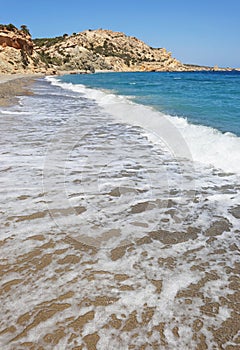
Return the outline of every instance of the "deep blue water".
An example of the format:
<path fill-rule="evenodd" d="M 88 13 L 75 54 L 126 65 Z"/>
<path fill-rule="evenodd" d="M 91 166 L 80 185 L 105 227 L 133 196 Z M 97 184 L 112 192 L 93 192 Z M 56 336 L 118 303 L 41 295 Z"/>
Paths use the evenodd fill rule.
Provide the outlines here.
<path fill-rule="evenodd" d="M 240 137 L 240 72 L 155 72 L 151 73 L 147 72 L 141 73 L 100 73 L 85 75 L 68 75 L 61 77 L 62 81 L 75 84 L 83 84 L 88 87 L 100 89 L 112 90 L 114 93 L 127 96 L 136 102 L 153 107 L 163 113 L 186 118 L 190 123 L 203 125 L 212 127 L 224 132 L 231 132 Z"/>

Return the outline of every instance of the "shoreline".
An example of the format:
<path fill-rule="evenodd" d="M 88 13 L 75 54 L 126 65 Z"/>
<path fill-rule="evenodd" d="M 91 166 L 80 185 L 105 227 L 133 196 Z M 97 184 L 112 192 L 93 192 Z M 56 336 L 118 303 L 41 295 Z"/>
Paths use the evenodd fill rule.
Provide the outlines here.
<path fill-rule="evenodd" d="M 33 93 L 30 87 L 35 80 L 36 79 L 45 75 L 41 74 L 9 74 L 3 75 L 5 74 L 0 74 L 0 107 L 8 107 L 13 105 L 17 103 L 18 101 L 18 96 L 27 95 L 32 95 Z"/>
<path fill-rule="evenodd" d="M 37 73 L 28 73 L 4 74 L 0 73 L 0 107 L 10 107 L 18 102 L 18 96 L 29 95 L 33 94 L 30 87 L 33 82 L 38 78 L 44 77 L 49 74 Z M 74 70 L 66 71 L 58 71 L 54 74 L 49 75 L 58 76 L 67 75 L 84 74 L 105 73 L 120 73 L 121 72 L 111 70 L 97 70 L 93 73 L 87 71 L 79 70 Z M 229 71 L 230 70 L 222 69 L 217 72 Z M 123 73 L 128 73 L 131 71 L 120 71 Z M 191 71 L 192 72 L 199 72 L 199 70 Z M 235 69 L 231 71 L 240 71 Z M 178 72 L 183 73 L 184 71 Z M 215 70 L 210 70 L 213 72 Z"/>
<path fill-rule="evenodd" d="M 239 274 L 237 236 L 238 230 L 232 227 L 238 219 L 237 190 L 232 175 L 226 177 L 223 173 L 213 175 L 220 177 L 218 182 L 211 176 L 197 171 L 192 178 L 192 171 L 187 167 L 182 176 L 177 162 L 166 159 L 161 150 L 152 152 L 152 147 L 138 128 L 109 121 L 109 115 L 104 113 L 96 114 L 95 104 L 90 109 L 69 96 L 51 99 L 47 87 L 42 96 L 37 91 L 33 102 L 22 107 L 22 114 L 2 116 L 2 153 L 1 175 L 7 186 L 3 189 L 2 222 L 3 232 L 0 242 L 2 282 L 2 321 L 0 342 L 6 350 L 16 348 L 74 348 L 103 349 L 112 344 L 117 348 L 143 349 L 152 346 L 156 349 L 166 349 L 170 347 L 191 349 L 228 348 L 229 341 L 235 346 L 238 333 L 239 309 L 238 278 Z M 27 90 L 31 91 L 32 85 L 40 77 L 34 76 L 13 76 L 2 82 L 1 86 L 23 84 L 22 94 Z M 185 192 L 173 183 L 183 176 L 181 184 L 197 180 L 196 195 L 194 184 Z M 166 202 L 164 175 L 170 173 L 169 196 Z M 79 141 L 82 134 L 86 135 L 76 147 L 73 154 L 67 151 L 70 143 L 76 145 L 76 135 Z M 59 170 L 67 160 L 69 165 L 63 182 Z M 59 130 L 59 126 L 66 124 L 66 112 L 73 110 L 67 116 L 71 120 L 70 127 Z M 62 193 L 69 193 L 69 203 L 62 202 Z M 219 198 L 230 205 L 224 209 Z M 80 159 L 87 159 L 87 165 L 80 163 Z M 233 215 L 228 211 L 231 206 Z M 117 175 L 121 182 L 116 182 Z"/>

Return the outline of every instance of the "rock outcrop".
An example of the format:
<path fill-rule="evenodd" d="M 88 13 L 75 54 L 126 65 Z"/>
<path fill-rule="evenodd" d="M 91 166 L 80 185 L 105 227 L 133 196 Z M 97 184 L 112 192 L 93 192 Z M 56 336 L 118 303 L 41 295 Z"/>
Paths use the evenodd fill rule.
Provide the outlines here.
<path fill-rule="evenodd" d="M 15 73 L 29 73 L 40 72 L 45 73 L 47 67 L 45 63 L 41 59 L 38 54 L 34 49 L 34 45 L 30 34 L 27 29 L 23 30 L 18 30 L 15 26 L 11 25 L 0 25 L 0 73 L 6 73 L 10 74 Z"/>
<path fill-rule="evenodd" d="M 12 48 L 23 50 L 30 55 L 32 55 L 33 51 L 33 43 L 30 36 L 16 29 L 14 31 L 10 31 L 6 29 L 6 27 L 0 31 L 0 45 L 2 45 L 2 47 L 14 47 Z"/>

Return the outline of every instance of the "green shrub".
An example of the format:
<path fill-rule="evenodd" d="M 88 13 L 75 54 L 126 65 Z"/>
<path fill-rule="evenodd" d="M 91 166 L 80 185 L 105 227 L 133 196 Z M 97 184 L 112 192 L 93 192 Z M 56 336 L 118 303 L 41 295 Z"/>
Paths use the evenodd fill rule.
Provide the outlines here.
<path fill-rule="evenodd" d="M 10 23 L 11 24 L 6 25 L 2 24 L 0 24 L 0 30 L 6 30 L 13 31 L 17 30 L 17 27 Z"/>
<path fill-rule="evenodd" d="M 26 68 L 28 66 L 29 62 L 28 57 L 26 53 L 22 48 L 21 51 L 21 55 L 23 67 Z"/>
<path fill-rule="evenodd" d="M 44 47 L 42 46 L 50 47 L 55 44 L 59 43 L 64 40 L 64 37 L 60 36 L 52 38 L 39 38 L 33 39 L 34 44 L 39 47 Z"/>
<path fill-rule="evenodd" d="M 26 34 L 31 36 L 30 32 L 26 25 L 21 25 L 20 29 L 22 29 L 20 30 Z"/>

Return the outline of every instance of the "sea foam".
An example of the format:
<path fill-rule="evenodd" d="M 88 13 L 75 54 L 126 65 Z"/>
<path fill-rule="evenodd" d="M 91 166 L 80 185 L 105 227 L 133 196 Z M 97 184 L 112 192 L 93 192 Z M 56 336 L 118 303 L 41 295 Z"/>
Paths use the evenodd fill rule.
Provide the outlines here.
<path fill-rule="evenodd" d="M 65 89 L 78 92 L 86 97 L 95 101 L 108 113 L 115 117 L 119 121 L 129 124 L 142 127 L 152 142 L 157 143 L 160 141 L 165 144 L 170 153 L 178 159 L 185 158 L 211 166 L 229 172 L 240 174 L 240 138 L 230 133 L 222 133 L 216 129 L 207 126 L 190 124 L 185 118 L 167 115 L 153 109 L 152 107 L 141 105 L 131 101 L 128 97 L 114 94 L 109 91 L 89 88 L 81 84 L 64 83 L 53 77 L 47 77 L 48 81 Z"/>
<path fill-rule="evenodd" d="M 177 143 L 186 142 L 181 132 L 186 128 L 191 135 L 191 126 L 184 119 L 165 116 L 147 107 L 135 104 L 124 97 L 75 85 L 66 85 L 67 91 L 40 80 L 35 86 L 35 95 L 22 97 L 21 118 L 17 114 L 6 114 L 0 120 L 2 133 L 1 144 L 1 203 L 1 249 L 3 280 L 1 311 L 1 346 L 6 350 L 23 348 L 24 344 L 38 345 L 47 350 L 79 347 L 86 348 L 89 339 L 98 339 L 97 348 L 101 350 L 130 348 L 195 349 L 203 344 L 204 349 L 218 349 L 220 339 L 222 348 L 227 348 L 230 343 L 237 348 L 236 312 L 239 229 L 238 209 L 239 201 L 239 180 L 208 167 L 195 166 L 195 173 L 190 170 L 180 175 L 177 163 L 168 156 L 191 156 L 192 150 L 189 145 L 178 150 Z M 189 184 L 194 176 L 195 196 L 191 196 L 179 187 L 179 176 Z M 84 244 L 86 233 L 88 243 L 93 238 L 102 245 L 101 249 Z M 231 135 L 222 135 L 207 128 L 216 137 L 231 138 Z M 18 112 L 19 106 L 12 106 L 9 110 Z M 96 103 L 84 98 L 90 94 Z M 73 210 L 84 206 L 86 211 Z M 143 129 L 127 124 L 142 125 Z M 145 136 L 149 137 L 156 147 L 152 145 Z M 108 112 L 103 114 L 100 105 Z M 172 121 L 179 123 L 178 129 Z"/>

